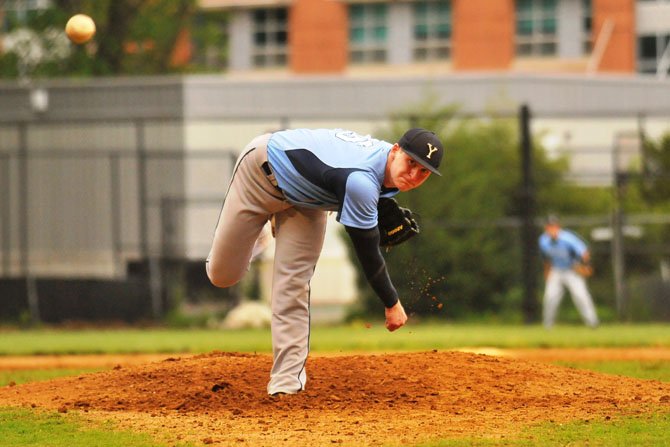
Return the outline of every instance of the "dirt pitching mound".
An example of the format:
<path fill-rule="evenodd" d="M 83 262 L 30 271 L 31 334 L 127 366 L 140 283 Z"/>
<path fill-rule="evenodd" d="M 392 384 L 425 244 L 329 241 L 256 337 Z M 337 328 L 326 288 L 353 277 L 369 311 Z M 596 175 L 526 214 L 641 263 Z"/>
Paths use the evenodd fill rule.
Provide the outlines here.
<path fill-rule="evenodd" d="M 0 389 L 0 406 L 15 405 L 80 412 L 93 418 L 113 419 L 125 427 L 150 433 L 158 438 L 172 442 L 183 440 L 211 445 L 246 445 L 309 446 L 341 444 L 346 445 L 411 445 L 433 439 L 467 436 L 499 438 L 519 434 L 526 426 L 546 421 L 560 422 L 573 420 L 606 421 L 618 416 L 651 412 L 670 412 L 670 384 L 601 374 L 528 361 L 461 352 L 432 352 L 379 355 L 356 355 L 310 358 L 307 367 L 309 379 L 306 391 L 296 395 L 275 398 L 267 396 L 265 390 L 272 359 L 267 355 L 221 353 L 175 358 L 140 365 L 117 367 L 109 371 Z"/>

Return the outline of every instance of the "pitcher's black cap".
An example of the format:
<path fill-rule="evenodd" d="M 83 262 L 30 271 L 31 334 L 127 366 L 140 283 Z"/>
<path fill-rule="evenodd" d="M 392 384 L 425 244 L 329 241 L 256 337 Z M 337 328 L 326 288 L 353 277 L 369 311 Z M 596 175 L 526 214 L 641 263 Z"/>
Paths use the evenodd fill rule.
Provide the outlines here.
<path fill-rule="evenodd" d="M 439 176 L 442 176 L 438 169 L 442 159 L 444 150 L 443 146 L 438 137 L 433 132 L 420 128 L 414 128 L 407 131 L 398 142 L 398 145 L 411 157 L 420 164 Z"/>

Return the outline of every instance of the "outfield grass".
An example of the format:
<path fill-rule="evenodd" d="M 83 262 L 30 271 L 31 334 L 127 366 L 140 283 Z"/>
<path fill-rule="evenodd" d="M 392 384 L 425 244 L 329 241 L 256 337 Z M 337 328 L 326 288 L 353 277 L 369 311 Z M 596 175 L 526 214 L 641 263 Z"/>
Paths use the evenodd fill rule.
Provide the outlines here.
<path fill-rule="evenodd" d="M 612 361 L 609 360 L 605 361 L 568 361 L 552 362 L 558 365 L 567 366 L 572 368 L 581 369 L 616 375 L 624 376 L 648 380 L 657 380 L 666 382 L 670 382 L 670 361 L 663 361 L 659 360 L 649 361 Z"/>
<path fill-rule="evenodd" d="M 521 437 L 496 439 L 480 439 L 474 438 L 445 440 L 433 443 L 421 444 L 421 447 L 486 447 L 503 445 L 509 447 L 534 447 L 538 446 L 549 447 L 559 446 L 584 447 L 626 447 L 633 446 L 656 447 L 666 447 L 668 443 L 668 432 L 670 425 L 670 413 L 660 415 L 646 415 L 618 418 L 607 421 L 579 421 L 565 424 L 545 423 L 528 429 Z"/>
<path fill-rule="evenodd" d="M 670 325 L 604 325 L 595 330 L 580 326 L 559 326 L 551 330 L 546 330 L 538 325 L 434 324 L 411 324 L 393 333 L 386 331 L 381 322 L 372 322 L 333 327 L 313 327 L 310 336 L 312 352 L 357 352 L 405 351 L 473 347 L 522 348 L 562 347 L 613 347 L 670 346 Z M 271 352 L 271 337 L 268 329 L 251 330 L 163 329 L 145 329 L 82 330 L 48 329 L 20 330 L 6 329 L 0 332 L 0 355 L 79 354 L 112 353 L 200 353 L 214 350 L 242 352 Z"/>
<path fill-rule="evenodd" d="M 30 370 L 12 370 L 8 371 L 4 370 L 0 370 L 0 387 L 8 385 L 12 383 L 16 385 L 31 382 L 42 381 L 67 376 L 77 376 L 83 374 L 96 372 L 102 369 L 38 369 Z"/>
<path fill-rule="evenodd" d="M 114 430 L 111 424 L 94 427 L 84 422 L 76 415 L 69 414 L 64 415 L 54 412 L 36 412 L 23 409 L 8 408 L 0 409 L 0 437 L 2 447 L 89 447 L 93 446 L 116 447 L 167 447 L 167 444 L 159 443 L 152 439 L 149 435 L 123 431 Z M 175 445 L 172 442 L 171 446 L 180 447 L 191 447 L 193 444 L 181 443 Z"/>

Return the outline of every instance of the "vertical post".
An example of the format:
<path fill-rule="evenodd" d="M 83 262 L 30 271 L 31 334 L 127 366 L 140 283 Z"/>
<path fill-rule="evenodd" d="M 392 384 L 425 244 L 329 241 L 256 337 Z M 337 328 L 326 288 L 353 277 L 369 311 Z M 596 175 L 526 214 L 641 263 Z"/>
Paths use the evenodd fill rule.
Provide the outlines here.
<path fill-rule="evenodd" d="M 625 174 L 619 170 L 620 162 L 620 142 L 615 140 L 612 153 L 613 179 L 613 196 L 612 227 L 612 237 L 611 241 L 612 261 L 614 280 L 617 315 L 622 320 L 625 310 L 626 294 L 624 280 L 625 270 L 624 259 L 623 222 L 623 213 L 621 204 L 622 198 L 622 192 L 625 182 Z"/>
<path fill-rule="evenodd" d="M 175 238 L 175 212 L 179 204 L 176 198 L 162 197 L 160 202 L 161 206 L 161 251 L 161 258 L 165 259 L 168 258 L 172 259 L 176 257 L 176 247 L 174 246 Z"/>
<path fill-rule="evenodd" d="M 135 127 L 136 131 L 137 159 L 138 191 L 138 217 L 141 259 L 147 260 L 149 255 L 148 240 L 147 205 L 147 159 L 145 129 L 143 120 L 135 120 Z"/>
<path fill-rule="evenodd" d="M 26 124 L 21 122 L 18 126 L 19 134 L 18 171 L 18 188 L 19 224 L 19 246 L 20 256 L 21 274 L 27 276 L 28 264 L 28 238 L 29 240 L 28 227 L 29 220 L 28 213 L 28 170 Z"/>
<path fill-rule="evenodd" d="M 161 259 L 154 255 L 148 258 L 149 281 L 152 310 L 152 316 L 155 320 L 159 320 L 163 315 L 163 311 L 162 288 L 163 280 L 161 268 Z"/>
<path fill-rule="evenodd" d="M 531 114 L 528 106 L 524 103 L 520 110 L 520 139 L 522 182 L 520 198 L 520 208 L 522 224 L 521 229 L 522 255 L 522 272 L 524 288 L 522 307 L 525 323 L 531 323 L 537 321 L 538 313 L 538 305 L 536 296 L 537 284 L 536 269 L 537 265 L 536 252 L 537 237 L 534 223 L 535 209 L 535 187 L 532 172 L 532 143 L 530 131 Z"/>
<path fill-rule="evenodd" d="M 10 167 L 9 169 L 10 158 L 8 154 L 2 154 L 2 173 L 1 178 L 3 179 L 2 186 L 2 208 L 0 212 L 0 219 L 2 223 L 2 266 L 3 264 L 2 271 L 3 276 L 9 276 L 10 271 L 11 235 L 10 231 L 11 229 L 10 215 L 11 211 L 11 196 Z"/>
<path fill-rule="evenodd" d="M 157 298 L 164 298 L 164 301 L 156 301 L 156 304 L 160 304 L 161 308 L 155 308 L 154 312 L 163 312 L 163 308 L 169 308 L 175 303 L 172 294 L 178 272 L 176 267 L 177 249 L 175 245 L 175 214 L 179 205 L 178 199 L 165 196 L 160 199 L 160 222 L 161 231 L 160 258 L 162 263 L 160 272 L 161 274 L 161 281 L 154 293 Z"/>
<path fill-rule="evenodd" d="M 645 180 L 648 173 L 647 158 L 645 149 L 646 133 L 645 129 L 646 125 L 646 118 L 643 112 L 639 112 L 637 116 L 637 130 L 638 146 L 637 150 L 640 158 L 640 167 L 641 179 Z"/>
<path fill-rule="evenodd" d="M 162 302 L 160 294 L 161 281 L 160 262 L 155 254 L 150 253 L 148 238 L 148 178 L 146 141 L 145 128 L 145 124 L 143 120 L 139 119 L 135 121 L 137 151 L 138 173 L 138 210 L 141 259 L 147 263 L 148 278 L 151 300 L 152 314 L 153 318 L 157 320 L 162 317 Z"/>
<path fill-rule="evenodd" d="M 118 153 L 110 153 L 109 157 L 110 169 L 110 200 L 112 243 L 112 254 L 115 273 L 118 266 L 121 265 L 121 253 L 122 249 L 121 244 L 121 198 L 120 166 L 120 159 Z"/>
<path fill-rule="evenodd" d="M 30 248 L 29 244 L 30 238 L 29 195 L 29 166 L 27 132 L 27 123 L 24 122 L 19 124 L 19 205 L 20 209 L 19 220 L 22 274 L 25 275 L 26 298 L 32 323 L 36 323 L 40 321 L 39 301 L 35 279 L 32 275 L 30 264 Z"/>

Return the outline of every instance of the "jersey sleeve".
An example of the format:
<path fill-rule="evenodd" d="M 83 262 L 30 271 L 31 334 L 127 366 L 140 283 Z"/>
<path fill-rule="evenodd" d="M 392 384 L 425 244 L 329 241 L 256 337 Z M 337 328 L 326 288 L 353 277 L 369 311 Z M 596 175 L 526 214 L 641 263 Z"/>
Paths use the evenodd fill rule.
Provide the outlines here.
<path fill-rule="evenodd" d="M 369 229 L 377 226 L 377 203 L 379 199 L 380 187 L 377 182 L 373 181 L 370 177 L 369 173 L 363 171 L 361 172 L 354 172 L 349 175 L 347 179 L 344 196 L 337 220 L 341 223 L 349 227 L 361 229 Z"/>
<path fill-rule="evenodd" d="M 565 239 L 570 245 L 570 246 L 575 253 L 578 258 L 582 258 L 584 254 L 588 248 L 586 244 L 580 237 L 575 234 L 571 232 L 566 232 Z"/>
<path fill-rule="evenodd" d="M 398 301 L 398 294 L 391 281 L 386 265 L 385 261 L 381 253 L 379 245 L 379 231 L 376 227 L 371 229 L 363 230 L 346 226 L 344 227 L 351 238 L 354 249 L 362 268 L 369 283 L 375 292 L 387 308 L 393 307 Z"/>

